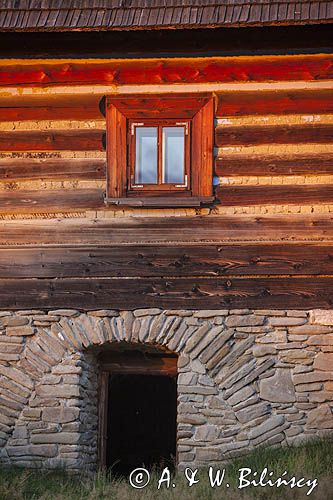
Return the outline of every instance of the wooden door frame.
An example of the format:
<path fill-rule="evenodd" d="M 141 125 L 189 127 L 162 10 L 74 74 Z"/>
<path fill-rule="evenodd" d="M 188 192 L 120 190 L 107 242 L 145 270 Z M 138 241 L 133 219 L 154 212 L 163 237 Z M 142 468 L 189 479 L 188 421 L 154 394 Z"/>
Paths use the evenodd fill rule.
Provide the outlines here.
<path fill-rule="evenodd" d="M 131 355 L 131 351 L 119 352 L 107 352 L 101 353 L 98 390 L 98 439 L 97 443 L 98 453 L 98 467 L 105 469 L 107 465 L 107 450 L 108 428 L 108 402 L 109 380 L 110 374 L 137 375 L 147 375 L 168 376 L 177 379 L 178 371 L 177 367 L 178 355 L 171 356 L 162 352 L 159 355 L 151 356 L 146 352 L 144 357 L 136 356 Z M 176 437 L 176 464 L 178 461 L 177 436 Z"/>

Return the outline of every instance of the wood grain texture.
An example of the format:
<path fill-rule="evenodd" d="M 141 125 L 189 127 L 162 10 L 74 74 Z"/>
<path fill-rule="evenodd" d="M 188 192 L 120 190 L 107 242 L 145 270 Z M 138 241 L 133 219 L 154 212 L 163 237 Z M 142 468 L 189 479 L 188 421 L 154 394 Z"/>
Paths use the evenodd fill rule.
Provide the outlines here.
<path fill-rule="evenodd" d="M 212 96 L 207 103 L 197 112 L 192 121 L 191 154 L 191 184 L 192 194 L 196 196 L 211 196 L 213 193 L 212 179 L 213 173 L 213 157 L 214 133 L 213 129 L 214 117 L 214 104 Z"/>
<path fill-rule="evenodd" d="M 264 185 L 248 186 L 244 185 L 240 186 L 228 185 L 219 186 L 216 190 L 216 194 L 222 206 L 234 206 L 267 205 L 283 204 L 294 205 L 329 204 L 333 202 L 333 184 L 317 184 L 315 185 Z"/>
<path fill-rule="evenodd" d="M 122 198 L 126 196 L 128 168 L 127 161 L 127 126 L 126 117 L 111 103 L 107 102 L 107 123 L 106 121 L 107 133 L 106 137 L 107 143 L 107 198 Z"/>
<path fill-rule="evenodd" d="M 317 114 L 329 113 L 333 112 L 333 99 L 331 90 L 304 90 L 302 91 L 278 91 L 271 92 L 267 91 L 263 92 L 231 92 L 218 94 L 218 99 L 216 113 L 217 117 L 255 115 L 304 113 Z"/>
<path fill-rule="evenodd" d="M 67 98 L 68 101 L 67 106 L 59 107 L 61 106 L 52 105 L 52 99 L 50 99 L 48 105 L 42 106 L 38 106 L 38 102 L 33 106 L 18 106 L 14 107 L 0 106 L 0 121 L 4 122 L 13 121 L 26 121 L 49 120 L 81 120 L 102 119 L 103 115 L 101 114 L 98 106 L 98 102 L 94 105 L 86 105 L 83 98 L 82 106 L 71 106 L 71 99 Z"/>
<path fill-rule="evenodd" d="M 98 455 L 98 463 L 101 468 L 106 467 L 107 461 L 107 421 L 108 411 L 107 413 L 108 405 L 109 377 L 109 372 L 104 370 L 99 370 L 98 379 L 98 433 L 97 437 L 98 441 L 97 451 Z"/>
<path fill-rule="evenodd" d="M 239 242 L 255 242 L 259 241 L 268 242 L 286 241 L 293 242 L 333 242 L 333 215 L 321 216 L 314 216 L 290 215 L 283 216 L 214 216 L 158 217 L 133 217 L 106 219 L 82 219 L 20 220 L 0 221 L 0 245 L 91 245 L 145 245 L 214 244 L 235 244 Z"/>
<path fill-rule="evenodd" d="M 110 351 L 103 351 L 98 357 L 98 362 L 102 369 L 113 373 L 130 374 L 160 375 L 176 377 L 177 375 L 177 356 L 171 356 L 165 353 L 161 352 L 156 355 L 156 350 L 153 356 L 147 352 L 141 353 L 131 351 L 127 352 L 118 352 L 114 350 Z"/>
<path fill-rule="evenodd" d="M 248 145 L 271 144 L 287 144 L 310 143 L 332 143 L 333 131 L 333 124 L 318 124 L 290 125 L 269 125 L 233 126 L 219 125 L 216 129 L 215 138 L 215 142 L 218 147 L 221 146 L 240 145 L 244 146 Z"/>
<path fill-rule="evenodd" d="M 58 159 L 48 158 L 44 159 L 24 158 L 15 159 L 9 158 L 0 158 L 0 179 L 14 182 L 18 180 L 26 180 L 49 179 L 59 180 L 74 179 L 101 179 L 105 178 L 106 168 L 104 159 Z"/>
<path fill-rule="evenodd" d="M 109 279 L 105 278 L 73 279 L 11 279 L 0 280 L 0 309 L 60 308 L 64 307 L 85 310 L 90 309 L 109 308 L 130 309 L 152 307 L 186 309 L 265 308 L 301 309 L 314 308 L 333 308 L 333 277 L 321 278 L 312 277 L 298 278 L 278 277 L 266 278 L 199 278 L 173 278 Z"/>
<path fill-rule="evenodd" d="M 287 155 L 283 154 L 279 155 L 227 154 L 222 154 L 215 160 L 215 173 L 219 176 L 224 176 L 233 177 L 251 175 L 261 176 L 282 175 L 310 175 L 333 174 L 333 153 L 303 154 L 291 154 Z"/>
<path fill-rule="evenodd" d="M 91 129 L 74 130 L 57 130 L 11 131 L 1 131 L 0 136 L 0 151 L 6 152 L 19 151 L 57 151 L 61 150 L 78 151 L 103 151 L 103 130 Z"/>
<path fill-rule="evenodd" d="M 5 116 L 5 109 L 14 114 L 22 112 L 27 113 L 25 120 L 28 120 L 31 115 L 33 116 L 34 111 L 38 113 L 44 110 L 53 110 L 54 114 L 52 114 L 51 119 L 55 119 L 54 116 L 56 116 L 59 110 L 72 110 L 68 112 L 79 113 L 88 109 L 93 109 L 97 110 L 96 119 L 102 119 L 103 115 L 100 110 L 100 107 L 102 99 L 99 94 L 78 94 L 71 92 L 70 97 L 68 94 L 46 93 L 45 94 L 39 93 L 22 94 L 19 99 L 11 94 L 1 95 L 0 106 L 0 110 L 2 109 Z"/>
<path fill-rule="evenodd" d="M 199 276 L 209 277 L 235 275 L 278 275 L 282 274 L 295 275 L 312 274 L 310 275 L 333 274 L 333 245 L 313 244 L 280 244 L 266 244 L 230 245 L 226 246 L 214 245 L 184 245 L 118 246 L 108 247 L 94 246 L 84 247 L 74 246 L 68 247 L 0 248 L 0 278 L 57 278 L 80 277 L 160 277 L 169 276 L 176 277 Z"/>
<path fill-rule="evenodd" d="M 137 94 L 121 94 L 111 95 L 106 98 L 109 105 L 113 105 L 124 115 L 128 118 L 136 120 L 156 118 L 157 119 L 191 119 L 211 98 L 211 94 L 207 93 L 171 93 L 167 94 L 151 94 L 147 95 Z"/>
<path fill-rule="evenodd" d="M 32 213 L 43 212 L 41 213 L 54 212 L 64 210 L 68 210 L 74 212 L 86 209 L 102 208 L 104 206 L 103 197 L 103 191 L 100 189 L 95 189 L 74 189 L 30 191 L 22 190 L 9 190 L 0 192 L 0 214 Z"/>
<path fill-rule="evenodd" d="M 2 65 L 0 75 L 0 85 L 5 86 L 30 85 L 37 86 L 92 84 L 135 84 L 188 83 L 223 82 L 233 82 L 306 80 L 310 81 L 328 79 L 333 77 L 332 61 L 330 55 L 310 55 L 299 55 L 246 57 L 210 58 L 196 58 L 184 60 L 174 60 L 162 59 L 122 61 L 116 60 L 107 63 L 89 60 L 77 62 L 51 62 L 39 63 Z"/>

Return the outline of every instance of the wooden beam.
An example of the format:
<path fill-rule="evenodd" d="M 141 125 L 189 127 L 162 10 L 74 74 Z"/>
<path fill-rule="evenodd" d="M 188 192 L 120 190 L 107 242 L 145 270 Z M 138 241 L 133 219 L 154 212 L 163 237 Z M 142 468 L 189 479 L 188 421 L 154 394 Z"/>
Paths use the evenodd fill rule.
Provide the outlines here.
<path fill-rule="evenodd" d="M 101 179 L 105 178 L 105 160 L 101 159 L 59 159 L 47 158 L 43 159 L 37 158 L 22 158 L 18 159 L 6 158 L 0 158 L 0 178 L 2 181 L 7 180 L 13 182 L 20 180 L 53 179 L 57 180 L 76 179 Z"/>
<path fill-rule="evenodd" d="M 104 207 L 103 196 L 103 191 L 100 189 L 80 189 L 64 190 L 45 190 L 37 191 L 15 190 L 8 190 L 0 192 L 0 214 L 4 214 L 48 212 L 60 212 L 63 210 L 68 210 L 75 212 L 86 209 L 94 209 Z"/>
<path fill-rule="evenodd" d="M 85 84 L 72 86 L 68 85 L 32 86 L 25 86 L 21 85 L 0 87 L 0 98 L 3 105 L 8 102 L 20 103 L 47 98 L 58 99 L 79 97 L 85 99 L 90 96 L 95 97 L 101 100 L 107 95 L 120 94 L 132 95 L 134 93 L 144 95 L 151 93 L 165 93 L 169 94 L 186 93 L 201 93 L 205 92 L 216 93 L 236 91 L 251 91 L 260 92 L 264 91 L 313 90 L 331 90 L 333 86 L 333 80 L 324 80 L 311 81 L 303 80 L 269 81 L 257 82 L 258 81 L 242 82 L 210 82 L 196 83 L 186 82 L 175 85 L 170 85 L 170 83 L 159 83 L 137 85 L 135 84 L 122 85 L 106 84 Z"/>
<path fill-rule="evenodd" d="M 303 204 L 307 205 L 312 204 L 324 204 L 333 203 L 333 184 L 318 184 L 316 185 L 264 185 L 248 186 L 244 185 L 240 186 L 228 185 L 219 186 L 216 191 L 217 196 L 220 202 L 224 206 L 235 206 L 239 205 L 243 206 L 256 205 L 267 205 L 283 204 L 294 205 Z"/>
<path fill-rule="evenodd" d="M 285 154 L 270 155 L 248 154 L 225 154 L 222 152 L 215 162 L 215 175 L 232 177 L 252 175 L 257 176 L 288 175 L 310 175 L 333 174 L 333 157 L 332 153 L 302 154 L 285 155 Z"/>
<path fill-rule="evenodd" d="M 28 95 L 24 93 L 24 87 L 21 87 L 21 95 L 19 99 L 15 96 L 0 93 L 0 110 L 3 109 L 2 114 L 5 115 L 5 110 L 14 113 L 26 112 L 28 115 L 34 111 L 29 109 L 31 108 L 35 109 L 37 113 L 39 109 L 53 109 L 54 113 L 58 113 L 57 109 L 68 110 L 74 108 L 72 113 L 80 113 L 82 109 L 90 110 L 94 109 L 97 111 L 96 118 L 102 119 L 103 115 L 100 111 L 100 106 L 101 96 L 91 93 L 83 94 L 75 94 L 72 87 L 70 95 L 60 95 L 56 93 L 54 88 L 50 94 L 44 88 L 44 92 L 39 92 L 37 90 Z M 51 119 L 55 119 L 53 114 Z M 29 120 L 29 117 L 24 118 Z M 72 111 L 68 111 L 70 114 Z"/>
<path fill-rule="evenodd" d="M 333 215 L 319 216 L 308 215 L 306 216 L 289 214 L 285 216 L 202 216 L 172 217 L 133 217 L 105 219 L 90 219 L 16 220 L 0 221 L 0 246 L 13 245 L 104 245 L 108 246 L 127 245 L 159 245 L 164 244 L 172 246 L 182 244 L 236 244 L 240 242 L 275 242 L 279 241 L 300 242 L 333 242 Z M 81 199 L 81 191 L 76 190 L 77 198 Z"/>
<path fill-rule="evenodd" d="M 124 60 L 99 61 L 85 60 L 60 61 L 40 60 L 36 62 L 18 60 L 17 64 L 12 60 L 8 63 L 2 62 L 0 69 L 0 85 L 5 86 L 29 85 L 35 86 L 95 84 L 111 84 L 115 85 L 132 84 L 138 85 L 142 84 L 224 82 L 252 82 L 302 80 L 313 81 L 333 78 L 332 62 L 330 55 L 322 54 L 309 55 L 261 56 L 195 58 Z"/>
<path fill-rule="evenodd" d="M 333 112 L 333 103 L 332 90 L 305 90 L 301 91 L 257 92 L 229 92 L 218 94 L 218 98 L 216 114 L 218 117 L 251 115 L 284 114 L 302 113 L 317 114 L 329 113 Z"/>
<path fill-rule="evenodd" d="M 221 125 L 216 128 L 215 140 L 217 146 L 241 145 L 276 144 L 318 143 L 331 143 L 333 135 L 333 124 L 310 123 L 302 125 L 274 125 L 229 126 Z"/>
<path fill-rule="evenodd" d="M 158 277 L 169 276 L 176 277 L 199 276 L 209 277 L 235 275 L 272 275 L 333 274 L 333 246 L 320 244 L 255 244 L 241 245 L 236 244 L 227 246 L 211 245 L 190 245 L 164 246 L 160 245 L 142 246 L 118 246 L 106 247 L 94 246 L 84 247 L 74 246 L 68 247 L 0 248 L 0 278 L 57 278 L 80 277 Z"/>
<path fill-rule="evenodd" d="M 152 356 L 147 353 L 139 353 L 131 351 L 127 352 L 119 352 L 112 350 L 114 351 L 103 351 L 98 357 L 98 362 L 102 369 L 113 373 L 130 374 L 149 374 L 169 376 L 173 377 L 177 376 L 177 355 L 171 356 L 161 352 L 161 354 Z"/>
<path fill-rule="evenodd" d="M 117 107 L 107 101 L 107 121 L 106 126 L 107 132 L 106 136 L 107 144 L 106 150 L 107 158 L 107 198 L 121 198 L 126 197 L 127 192 L 126 191 L 128 183 L 129 170 L 128 159 L 128 143 L 129 143 L 127 127 L 127 119 Z"/>
<path fill-rule="evenodd" d="M 223 278 L 191 278 L 161 278 L 109 279 L 105 278 L 73 279 L 8 279 L 0 280 L 0 309 L 37 309 L 72 308 L 83 310 L 112 307 L 116 309 L 130 309 L 151 307 L 185 309 L 265 308 L 290 309 L 333 308 L 333 277 L 303 277 L 293 278 L 285 277 L 241 278 L 237 277 Z"/>
<path fill-rule="evenodd" d="M 103 151 L 103 135 L 104 131 L 95 129 L 67 130 L 55 130 L 13 131 L 1 131 L 0 136 L 0 151 L 6 152 L 19 151 L 57 151 L 61 150 L 84 151 Z"/>
<path fill-rule="evenodd" d="M 0 106 L 0 121 L 4 122 L 13 121 L 27 121 L 50 120 L 79 120 L 102 119 L 103 117 L 99 109 L 98 104 L 95 106 L 88 106 L 84 105 L 80 107 L 71 106 L 70 101 L 66 107 L 53 106 L 51 102 L 48 106 L 18 106 L 14 107 Z"/>
<path fill-rule="evenodd" d="M 98 444 L 97 448 L 98 458 L 98 465 L 102 468 L 106 468 L 107 464 L 107 439 L 108 407 L 109 378 L 109 373 L 106 371 L 99 370 L 98 377 L 98 425 L 97 434 Z"/>

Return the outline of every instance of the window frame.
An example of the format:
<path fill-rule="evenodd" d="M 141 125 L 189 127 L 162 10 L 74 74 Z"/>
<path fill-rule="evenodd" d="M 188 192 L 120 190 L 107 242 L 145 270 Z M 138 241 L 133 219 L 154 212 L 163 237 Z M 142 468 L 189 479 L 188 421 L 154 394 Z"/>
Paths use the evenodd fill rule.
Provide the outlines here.
<path fill-rule="evenodd" d="M 146 95 L 120 94 L 106 97 L 106 119 L 107 129 L 106 138 L 107 160 L 107 189 L 105 199 L 105 204 L 113 204 L 133 206 L 200 206 L 204 204 L 209 204 L 214 200 L 213 191 L 214 100 L 211 94 L 196 93 L 194 94 L 152 94 Z M 130 124 L 135 123 L 156 124 L 161 127 L 171 123 L 174 127 L 177 122 L 188 123 L 189 132 L 186 143 L 185 166 L 185 174 L 188 180 L 188 185 L 180 187 L 170 184 L 161 184 L 151 185 L 141 188 L 131 186 L 131 176 L 133 169 L 133 139 L 130 135 Z"/>
<path fill-rule="evenodd" d="M 182 122 L 175 120 L 166 120 L 146 119 L 139 122 L 135 120 L 128 120 L 128 142 L 129 148 L 128 171 L 128 183 L 127 190 L 128 196 L 148 195 L 156 196 L 156 192 L 168 194 L 182 192 L 187 195 L 191 194 L 190 162 L 191 126 L 190 119 Z M 157 144 L 157 183 L 133 183 L 133 178 L 135 178 L 136 164 L 136 129 L 142 127 L 155 127 L 158 129 Z M 182 127 L 184 130 L 184 177 L 182 183 L 162 183 L 163 153 L 163 138 L 162 133 L 163 127 Z"/>

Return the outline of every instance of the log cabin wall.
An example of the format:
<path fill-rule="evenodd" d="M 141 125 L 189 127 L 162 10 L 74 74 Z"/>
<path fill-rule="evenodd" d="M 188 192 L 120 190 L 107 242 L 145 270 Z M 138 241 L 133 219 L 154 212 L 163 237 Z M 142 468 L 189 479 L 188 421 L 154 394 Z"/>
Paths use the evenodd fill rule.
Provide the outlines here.
<path fill-rule="evenodd" d="M 131 307 L 161 306 L 255 307 L 259 298 L 264 307 L 330 307 L 332 283 L 331 255 L 332 221 L 332 63 L 329 54 L 296 55 L 111 60 L 3 59 L 0 77 L 0 163 L 1 273 L 2 307 L 32 307 L 39 296 L 44 298 L 44 306 L 106 307 L 112 297 L 117 307 L 128 305 L 129 280 L 113 282 L 113 290 L 108 289 L 109 277 L 140 278 L 140 290 L 133 292 Z M 215 101 L 215 176 L 219 178 L 215 204 L 201 208 L 126 208 L 105 205 L 105 119 L 102 112 L 104 96 L 117 93 L 198 92 L 211 91 Z M 18 297 L 16 292 L 23 287 L 30 294 Z M 83 277 L 92 279 L 88 282 L 76 282 Z M 315 250 L 318 257 L 315 263 L 311 257 Z M 74 292 L 80 284 L 83 290 Z M 97 246 L 98 253 L 90 252 Z"/>
<path fill-rule="evenodd" d="M 202 214 L 227 214 L 330 213 L 332 209 L 331 141 L 332 133 L 332 117 L 331 60 L 329 56 L 319 54 L 307 56 L 248 57 L 188 60 L 151 60 L 144 62 L 56 62 L 2 61 L 0 127 L 1 219 L 9 218 L 14 215 L 50 217 L 54 214 L 93 214 L 97 217 L 128 215 L 198 214 L 193 210 L 126 210 L 105 208 L 102 197 L 105 189 L 105 121 L 99 107 L 103 95 L 118 92 L 181 92 L 185 88 L 189 91 L 212 90 L 216 101 L 216 115 L 215 141 L 216 149 L 215 172 L 221 181 L 216 191 L 218 202 L 211 208 L 201 210 Z"/>

